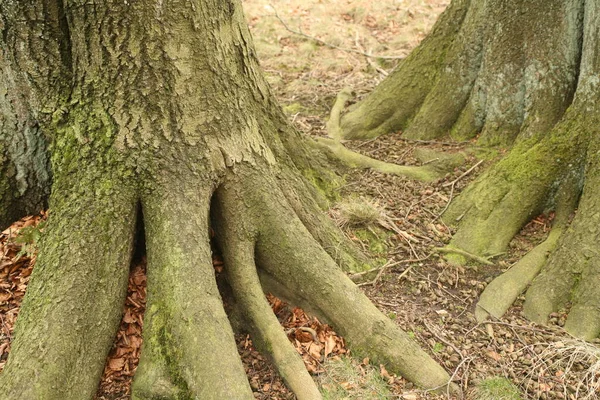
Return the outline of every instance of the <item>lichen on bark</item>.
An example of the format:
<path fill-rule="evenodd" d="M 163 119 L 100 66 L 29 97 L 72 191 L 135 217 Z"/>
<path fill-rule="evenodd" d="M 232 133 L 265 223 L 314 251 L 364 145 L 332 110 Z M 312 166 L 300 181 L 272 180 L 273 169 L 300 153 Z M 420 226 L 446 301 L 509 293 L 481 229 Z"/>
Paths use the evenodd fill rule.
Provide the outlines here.
<path fill-rule="evenodd" d="M 239 1 L 101 2 L 66 3 L 55 32 L 67 47 L 58 49 L 70 84 L 26 73 L 23 81 L 32 89 L 49 87 L 59 92 L 52 107 L 38 122 L 49 137 L 53 180 L 48 227 L 41 244 L 39 259 L 17 323 L 14 346 L 0 380 L 0 399 L 79 399 L 92 397 L 119 321 L 137 217 L 142 214 L 148 262 L 148 302 L 142 356 L 133 387 L 133 399 L 190 398 L 215 399 L 253 397 L 236 349 L 232 331 L 218 291 L 210 256 L 209 228 L 215 231 L 229 266 L 231 286 L 240 290 L 240 280 L 251 279 L 255 295 L 260 285 L 322 315 L 369 355 L 422 386 L 440 388 L 449 385 L 449 375 L 370 302 L 339 268 L 361 260 L 319 208 L 320 200 L 300 171 L 318 170 L 323 159 L 289 126 L 261 75 Z M 27 36 L 18 21 L 29 18 L 55 21 L 54 8 L 42 7 L 35 13 L 24 3 L 7 2 L 6 27 Z M 252 301 L 238 293 L 259 337 L 273 341 L 273 318 L 262 318 L 264 302 Z M 316 389 L 303 393 L 281 352 L 288 343 L 271 344 L 272 358 L 299 398 L 319 399 Z M 11 44 L 7 49 L 29 69 L 39 59 Z"/>
<path fill-rule="evenodd" d="M 547 264 L 526 294 L 525 312 L 532 320 L 545 323 L 550 312 L 571 307 L 566 329 L 589 340 L 600 334 L 598 307 L 597 239 L 595 224 L 599 211 L 596 196 L 600 87 L 600 7 L 597 1 L 587 0 L 552 1 L 502 1 L 466 2 L 454 0 L 438 24 L 438 30 L 452 10 L 463 8 L 464 18 L 455 20 L 456 32 L 444 50 L 438 49 L 437 72 L 431 85 L 424 87 L 419 80 L 409 73 L 411 66 L 433 58 L 425 53 L 431 42 L 427 39 L 370 95 L 342 117 L 342 137 L 357 138 L 393 132 L 401 128 L 407 138 L 430 139 L 447 135 L 460 140 L 475 139 L 478 145 L 500 145 L 511 148 L 509 153 L 474 181 L 454 200 L 444 215 L 444 220 L 458 228 L 445 252 L 451 253 L 449 261 L 465 263 L 465 255 L 477 258 L 501 255 L 515 234 L 535 215 L 558 208 L 562 216 L 551 237 L 516 267 L 530 270 L 520 278 L 531 280 L 542 265 Z M 528 282 L 519 281 L 513 271 L 493 282 L 483 296 L 477 317 L 499 316 L 516 296 L 527 287 Z M 413 104 L 415 95 L 403 102 L 410 93 L 397 88 L 400 83 L 402 87 L 419 88 L 418 104 L 410 107 L 410 113 L 405 113 L 405 105 Z M 490 300 L 503 286 L 504 305 L 499 308 L 490 305 Z M 376 110 L 378 102 L 385 100 L 392 111 L 383 115 Z M 577 207 L 577 213 L 571 224 L 566 228 L 568 216 Z M 365 115 L 375 115 L 377 121 L 373 124 Z M 369 125 L 354 124 L 364 119 Z M 434 30 L 430 37 L 434 39 L 439 31 Z"/>

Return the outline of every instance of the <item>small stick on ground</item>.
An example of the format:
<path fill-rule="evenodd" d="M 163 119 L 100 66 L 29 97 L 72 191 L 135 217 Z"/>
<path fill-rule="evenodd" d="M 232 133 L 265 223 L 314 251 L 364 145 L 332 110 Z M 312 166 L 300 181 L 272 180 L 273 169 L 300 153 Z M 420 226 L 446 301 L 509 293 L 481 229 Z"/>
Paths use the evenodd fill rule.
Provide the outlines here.
<path fill-rule="evenodd" d="M 402 263 L 401 261 L 396 261 L 398 262 L 388 262 L 381 267 L 380 266 L 379 271 L 377 275 L 374 279 L 373 281 L 361 283 L 356 286 L 362 287 L 363 286 L 376 285 L 379 280 L 383 274 L 385 270 L 391 267 L 398 265 Z M 413 266 L 409 266 L 402 274 L 401 277 L 405 275 L 412 267 Z"/>
<path fill-rule="evenodd" d="M 422 320 L 423 324 L 428 330 L 428 331 L 432 334 L 439 340 L 443 343 L 452 348 L 461 358 L 461 361 L 465 359 L 461 352 L 455 345 L 444 338 L 433 328 L 428 324 L 426 320 Z"/>
<path fill-rule="evenodd" d="M 484 160 L 480 160 L 474 165 L 462 174 L 457 178 L 451 182 L 443 184 L 442 187 L 454 186 L 458 181 L 465 177 L 469 174 L 481 164 L 482 164 Z"/>
<path fill-rule="evenodd" d="M 445 254 L 451 253 L 461 255 L 485 265 L 492 266 L 495 264 L 487 259 L 489 258 L 482 257 L 457 248 L 444 247 L 442 248 L 435 248 L 434 250 L 440 253 L 447 253 Z"/>
<path fill-rule="evenodd" d="M 289 335 L 295 331 L 299 330 L 311 334 L 312 337 L 314 342 L 318 343 L 319 339 L 316 331 L 313 329 L 309 327 L 299 327 L 297 328 L 292 328 L 285 331 L 286 335 Z"/>

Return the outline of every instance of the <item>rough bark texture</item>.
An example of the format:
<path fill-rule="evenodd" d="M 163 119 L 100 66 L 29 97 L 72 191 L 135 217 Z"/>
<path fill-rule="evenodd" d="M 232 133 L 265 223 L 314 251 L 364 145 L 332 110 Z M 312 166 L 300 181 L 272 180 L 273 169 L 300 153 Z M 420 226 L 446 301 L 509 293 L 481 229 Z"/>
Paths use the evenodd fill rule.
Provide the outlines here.
<path fill-rule="evenodd" d="M 429 139 L 447 135 L 462 140 L 478 137 L 478 144 L 514 145 L 509 154 L 481 176 L 455 199 L 445 214 L 444 220 L 459 227 L 446 251 L 458 250 L 448 259 L 461 263 L 466 261 L 463 255 L 493 256 L 505 251 L 510 240 L 530 218 L 546 210 L 561 208 L 560 222 L 550 238 L 510 271 L 491 284 L 482 297 L 477 314 L 482 319 L 489 315 L 500 316 L 543 266 L 547 264 L 528 291 L 525 312 L 532 320 L 545 323 L 550 312 L 571 307 L 566 328 L 575 335 L 590 339 L 600 335 L 598 247 L 598 157 L 600 146 L 600 80 L 600 4 L 594 0 L 544 1 L 532 0 L 488 1 L 474 2 L 454 0 L 429 37 L 373 93 L 342 117 L 342 135 L 348 138 L 370 137 L 402 129 L 407 137 Z M 425 84 L 410 71 L 421 62 L 433 62 L 424 69 L 430 85 Z M 562 228 L 579 200 L 577 215 L 567 229 Z M 440 48 L 432 47 L 441 31 L 448 38 Z M 451 13 L 465 16 L 448 22 Z M 381 101 L 388 104 L 385 112 L 379 111 Z"/>
<path fill-rule="evenodd" d="M 560 118 L 572 99 L 577 80 L 582 29 L 583 0 L 556 1 L 492 0 L 474 2 L 462 0 L 455 0 L 441 17 L 430 36 L 366 99 L 342 118 L 343 135 L 347 138 L 372 137 L 406 128 L 405 137 L 424 139 L 438 138 L 451 132 L 454 137 L 464 140 L 480 134 L 479 142 L 490 144 L 509 144 L 517 137 L 528 138 L 547 132 Z"/>
<path fill-rule="evenodd" d="M 59 16 L 62 12 L 56 2 L 43 1 L 27 6 L 16 2 L 6 1 L 0 3 L 0 95 L 0 230 L 22 216 L 38 212 L 46 206 L 50 190 L 51 178 L 47 148 L 47 138 L 39 121 L 48 118 L 48 113 L 53 111 L 61 85 L 68 82 L 66 65 L 69 61 L 62 49 L 58 38 L 62 36 L 62 28 Z M 21 48 L 20 52 L 10 52 L 10 48 Z M 52 88 L 49 82 L 61 82 Z M 16 25 L 10 22 L 17 19 L 21 22 Z M 45 20 L 44 25 L 35 22 Z"/>
<path fill-rule="evenodd" d="M 342 136 L 347 139 L 366 139 L 403 129 L 415 115 L 439 76 L 445 56 L 459 31 L 461 24 L 469 7 L 470 0 L 455 0 L 442 14 L 430 34 L 396 69 L 392 74 L 369 95 L 366 99 L 354 106 L 348 114 L 344 115 L 341 121 Z"/>
<path fill-rule="evenodd" d="M 229 269 L 228 276 L 240 304 L 244 305 L 255 335 L 265 343 L 279 337 L 256 294 L 259 283 L 270 290 L 325 317 L 357 347 L 423 387 L 446 387 L 449 376 L 391 321 L 378 311 L 338 267 L 355 267 L 362 263 L 318 207 L 319 199 L 301 172 L 314 177 L 319 169 L 319 158 L 287 124 L 260 73 L 239 1 L 178 1 L 39 2 L 40 10 L 13 1 L 4 2 L 6 35 L 36 34 L 27 27 L 56 25 L 65 49 L 57 48 L 60 77 L 30 74 L 38 60 L 31 53 L 57 38 L 41 36 L 34 40 L 17 41 L 6 49 L 13 61 L 22 58 L 24 84 L 51 109 L 33 117 L 49 138 L 53 177 L 50 220 L 40 248 L 40 256 L 18 320 L 11 354 L 0 380 L 0 399 L 85 399 L 93 396 L 120 317 L 136 220 L 140 206 L 144 222 L 148 260 L 148 299 L 142 356 L 133 389 L 134 399 L 240 399 L 253 397 L 236 350 L 233 334 L 217 288 L 210 255 L 209 226 L 215 230 Z M 289 384 L 301 398 L 320 398 L 315 389 L 303 391 L 290 370 L 284 342 L 265 346 Z"/>

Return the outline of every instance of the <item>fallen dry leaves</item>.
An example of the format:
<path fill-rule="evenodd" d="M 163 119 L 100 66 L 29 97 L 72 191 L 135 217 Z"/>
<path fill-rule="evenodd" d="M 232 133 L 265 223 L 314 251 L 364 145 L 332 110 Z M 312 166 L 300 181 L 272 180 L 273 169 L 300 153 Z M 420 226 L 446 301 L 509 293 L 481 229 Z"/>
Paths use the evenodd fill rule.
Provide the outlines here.
<path fill-rule="evenodd" d="M 116 337 L 106 363 L 102 379 L 96 396 L 96 400 L 130 399 L 131 382 L 137 368 L 141 351 L 143 318 L 146 302 L 146 262 L 143 257 L 131 270 L 128 285 L 128 291 L 124 307 L 123 317 Z"/>
<path fill-rule="evenodd" d="M 95 397 L 96 400 L 122 400 L 130 398 L 131 382 L 138 364 L 142 345 L 142 330 L 146 299 L 146 262 L 144 257 L 133 264 L 130 272 L 127 295 L 121 323 L 105 365 L 103 376 Z M 28 216 L 16 222 L 0 234 L 0 372 L 4 366 L 9 353 L 12 334 L 19 310 L 36 258 L 31 241 L 37 234 L 34 230 L 41 230 L 39 223 L 45 220 L 47 214 L 43 213 L 37 216 Z M 334 357 L 347 353 L 344 340 L 333 331 L 331 327 L 306 314 L 299 308 L 292 308 L 273 295 L 266 296 L 287 334 L 289 339 L 303 359 L 308 371 L 315 374 L 323 372 L 322 363 L 329 357 Z M 294 398 L 279 378 L 272 365 L 254 347 L 249 335 L 239 333 L 236 337 L 239 351 L 256 398 L 263 399 L 289 399 Z M 223 261 L 216 254 L 213 258 L 213 265 L 218 275 L 224 269 Z"/>
<path fill-rule="evenodd" d="M 272 295 L 268 295 L 267 297 L 275 313 L 278 317 L 288 336 L 298 352 L 302 357 L 306 367 L 309 372 L 315 374 L 323 372 L 322 363 L 327 357 L 343 355 L 347 353 L 346 345 L 344 339 L 338 335 L 329 325 L 321 323 L 316 317 L 310 317 L 301 308 L 297 308 L 290 309 L 288 305 L 279 299 Z"/>
<path fill-rule="evenodd" d="M 28 216 L 16 222 L 0 233 L 0 372 L 4 367 L 9 351 L 14 326 L 23 297 L 37 256 L 26 252 L 28 243 L 24 242 L 22 233 L 30 233 L 46 217 L 45 213 L 35 216 Z"/>

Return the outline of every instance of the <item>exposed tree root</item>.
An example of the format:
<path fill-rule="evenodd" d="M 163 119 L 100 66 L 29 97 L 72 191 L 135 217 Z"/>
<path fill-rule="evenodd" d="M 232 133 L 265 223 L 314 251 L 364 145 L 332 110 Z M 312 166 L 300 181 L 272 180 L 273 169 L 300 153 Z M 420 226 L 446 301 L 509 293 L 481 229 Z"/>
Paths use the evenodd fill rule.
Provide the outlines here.
<path fill-rule="evenodd" d="M 252 398 L 252 393 L 236 349 L 233 331 L 226 315 L 216 283 L 212 264 L 208 233 L 208 211 L 210 207 L 212 188 L 204 182 L 184 175 L 164 184 L 143 202 L 148 260 L 148 288 L 147 309 L 143 329 L 144 345 L 139 365 L 134 381 L 133 398 L 150 399 L 158 397 L 215 399 L 238 398 Z"/>
<path fill-rule="evenodd" d="M 453 40 L 467 11 L 470 0 L 454 1 L 444 12 L 435 25 L 431 33 L 423 41 L 405 60 L 401 61 L 397 68 L 366 99 L 352 107 L 350 111 L 342 117 L 341 127 L 344 139 L 367 139 L 394 132 L 407 126 L 408 121 L 413 117 L 429 92 L 434 85 L 442 67 L 441 63 Z"/>
<path fill-rule="evenodd" d="M 493 280 L 485 289 L 481 295 L 475 309 L 475 315 L 478 322 L 483 322 L 490 316 L 500 319 L 521 293 L 523 293 L 527 287 L 538 274 L 545 264 L 550 252 L 553 251 L 560 236 L 563 230 L 555 228 L 551 232 L 548 238 L 542 243 L 533 249 L 506 272 Z"/>
<path fill-rule="evenodd" d="M 128 182 L 117 181 L 122 188 L 118 193 L 105 190 L 112 183 L 92 168 L 80 168 L 74 175 L 87 189 L 84 193 L 74 191 L 69 182 L 56 181 L 51 201 L 52 211 L 40 245 L 40 253 L 17 321 L 10 359 L 0 377 L 0 399 L 91 399 L 96 391 L 107 355 L 117 330 L 126 293 L 135 224 L 136 205 Z"/>
<path fill-rule="evenodd" d="M 216 230 L 218 243 L 223 250 L 223 255 L 226 267 L 227 279 L 240 306 L 243 310 L 253 338 L 259 349 L 270 355 L 280 374 L 288 386 L 296 395 L 299 400 L 314 400 L 321 399 L 320 393 L 315 383 L 308 373 L 301 358 L 289 341 L 266 299 L 261 286 L 254 260 L 254 244 L 256 240 L 256 231 L 245 229 L 243 225 L 244 216 L 237 213 L 237 208 L 232 212 L 222 211 L 227 209 L 228 204 L 227 195 L 222 196 L 217 193 L 216 203 L 222 203 L 216 207 L 216 212 L 212 215 L 219 224 Z"/>
<path fill-rule="evenodd" d="M 564 184 L 573 190 L 575 198 L 579 192 L 579 178 L 568 178 L 569 175 L 579 176 L 586 148 L 586 135 L 583 130 L 583 123 L 574 109 L 571 120 L 568 116 L 545 139 L 531 146 L 529 142 L 523 142 L 517 145 L 508 156 L 487 171 L 466 189 L 452 203 L 443 217 L 447 223 L 460 226 L 452 240 L 451 245 L 477 255 L 487 256 L 504 252 L 509 242 L 527 221 L 548 206 L 554 204 L 557 188 Z M 573 184 L 573 179 L 578 183 Z"/>
<path fill-rule="evenodd" d="M 448 385 L 448 375 L 434 362 L 403 332 L 395 326 L 391 320 L 378 311 L 366 297 L 338 267 L 333 260 L 314 239 L 286 203 L 278 196 L 260 188 L 274 185 L 269 180 L 255 175 L 245 176 L 239 172 L 231 182 L 223 184 L 219 190 L 219 199 L 227 199 L 228 208 L 220 207 L 226 213 L 233 213 L 227 219 L 235 220 L 235 212 L 227 210 L 243 209 L 246 216 L 243 221 L 254 221 L 255 227 L 246 225 L 242 232 L 252 232 L 256 228 L 256 262 L 263 288 L 317 315 L 330 323 L 347 339 L 352 347 L 367 354 L 376 362 L 382 363 L 423 387 L 435 387 Z M 269 206 L 255 209 L 242 207 L 242 204 L 264 204 Z M 253 182 L 252 186 L 248 186 L 248 182 Z"/>
<path fill-rule="evenodd" d="M 343 163 L 353 168 L 370 168 L 379 172 L 407 177 L 408 178 L 423 181 L 431 181 L 439 179 L 456 166 L 461 164 L 465 161 L 462 156 L 456 156 L 440 155 L 439 159 L 429 158 L 429 165 L 417 166 L 403 166 L 374 159 L 351 150 L 345 147 L 342 142 L 343 133 L 340 123 L 340 119 L 341 113 L 347 102 L 351 97 L 351 92 L 347 87 L 338 94 L 335 104 L 332 108 L 329 120 L 327 124 L 328 133 L 333 139 L 317 138 L 316 143 L 330 152 L 330 154 Z"/>
<path fill-rule="evenodd" d="M 545 253 L 553 248 L 546 265 L 527 291 L 524 311 L 528 318 L 540 323 L 546 323 L 550 313 L 562 310 L 569 313 L 565 328 L 572 334 L 587 339 L 596 338 L 600 333 L 600 268 L 598 262 L 598 224 L 600 220 L 598 193 L 600 170 L 598 129 L 599 125 L 597 71 L 600 64 L 597 44 L 600 39 L 600 14 L 596 2 L 586 2 L 580 78 L 573 103 L 558 124 L 540 141 L 527 149 L 522 141 L 511 151 L 510 155 L 471 186 L 447 214 L 451 220 L 460 216 L 461 224 L 452 243 L 478 254 L 484 254 L 504 248 L 515 232 L 534 214 L 546 207 L 557 207 L 557 230 L 518 265 L 519 269 L 500 279 L 498 284 L 490 285 L 490 292 L 482 298 L 481 309 L 498 316 L 506 306 L 492 306 L 488 297 L 508 281 L 512 281 L 511 290 L 503 290 L 501 302 L 506 303 L 526 286 L 524 282 L 516 283 L 511 277 L 521 272 L 530 279 L 544 261 Z M 558 240 L 560 226 L 565 224 L 566 217 L 576 205 L 579 200 L 577 215 Z M 530 267 L 529 272 L 524 272 L 525 267 Z"/>
<path fill-rule="evenodd" d="M 591 340 L 600 335 L 600 289 L 598 283 L 600 279 L 600 255 L 598 250 L 600 215 L 600 202 L 597 192 L 600 182 L 600 160 L 598 156 L 598 142 L 597 138 L 588 153 L 589 161 L 586 176 L 586 182 L 577 214 L 567 232 L 558 244 L 558 248 L 552 255 L 546 267 L 528 290 L 524 310 L 527 317 L 539 323 L 546 323 L 550 314 L 571 305 L 569 315 L 564 328 L 576 336 Z"/>
<path fill-rule="evenodd" d="M 334 140 L 323 138 L 318 138 L 317 143 L 330 151 L 333 156 L 347 165 L 353 168 L 369 168 L 383 173 L 404 176 L 408 178 L 423 181 L 433 181 L 439 179 L 445 175 L 441 172 L 432 165 L 420 166 L 404 166 L 391 163 L 385 162 L 368 157 L 348 149 L 340 142 Z"/>
<path fill-rule="evenodd" d="M 510 145 L 516 138 L 523 139 L 542 135 L 558 122 L 569 105 L 575 91 L 581 54 L 582 20 L 584 1 L 568 1 L 548 7 L 546 1 L 538 0 L 524 4 L 516 0 L 482 2 L 455 0 L 442 15 L 432 32 L 410 56 L 364 100 L 341 119 L 342 136 L 347 139 L 370 138 L 404 129 L 404 136 L 415 139 L 430 139 L 443 137 L 449 133 L 457 140 L 471 139 L 480 133 L 479 143 Z"/>
<path fill-rule="evenodd" d="M 461 141 L 478 136 L 478 144 L 514 146 L 509 155 L 481 176 L 452 202 L 444 215 L 444 221 L 459 227 L 448 249 L 459 249 L 453 259 L 463 263 L 467 257 L 486 263 L 489 256 L 504 252 L 510 240 L 534 215 L 559 206 L 560 191 L 569 193 L 567 216 L 572 211 L 584 186 L 578 213 L 567 230 L 565 217 L 546 241 L 535 249 L 511 270 L 489 286 L 478 307 L 478 318 L 500 315 L 547 261 L 547 266 L 535 280 L 527 293 L 525 312 L 533 320 L 546 323 L 549 313 L 571 307 L 566 328 L 578 337 L 591 338 L 600 335 L 600 267 L 598 261 L 598 194 L 598 127 L 598 84 L 600 29 L 600 10 L 597 2 L 578 0 L 548 3 L 542 0 L 528 2 L 491 0 L 486 2 L 453 1 L 428 38 L 369 96 L 340 118 L 341 138 L 368 138 L 403 129 L 406 137 L 424 140 L 449 135 Z M 414 70 L 418 65 L 425 72 L 426 80 L 414 77 Z M 447 19 L 452 16 L 461 26 L 454 31 Z M 432 63 L 425 67 L 422 62 Z"/>
<path fill-rule="evenodd" d="M 548 257 L 556 248 L 561 236 L 565 231 L 571 214 L 577 206 L 578 198 L 579 177 L 575 174 L 570 174 L 563 183 L 556 197 L 556 213 L 552 228 L 546 240 L 534 248 L 506 272 L 497 277 L 489 284 L 481 295 L 475 311 L 475 316 L 480 323 L 490 316 L 500 319 L 521 293 L 523 293 L 546 264 Z"/>

